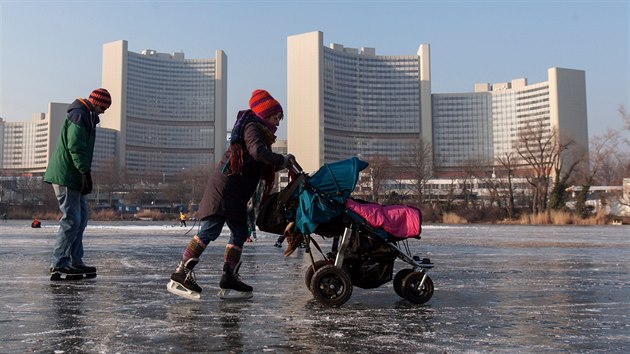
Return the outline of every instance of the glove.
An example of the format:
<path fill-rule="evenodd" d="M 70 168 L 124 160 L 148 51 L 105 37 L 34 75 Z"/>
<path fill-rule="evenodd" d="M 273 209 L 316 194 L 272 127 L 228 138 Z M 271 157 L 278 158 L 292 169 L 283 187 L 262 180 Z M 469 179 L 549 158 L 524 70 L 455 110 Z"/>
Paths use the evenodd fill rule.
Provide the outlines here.
<path fill-rule="evenodd" d="M 90 171 L 89 171 L 84 174 L 84 176 L 82 189 L 81 191 L 82 195 L 86 195 L 92 192 L 93 186 L 93 184 Z"/>
<path fill-rule="evenodd" d="M 294 155 L 290 154 L 286 154 L 285 156 L 284 154 L 284 159 L 283 163 L 282 168 L 286 168 L 295 160 Z"/>

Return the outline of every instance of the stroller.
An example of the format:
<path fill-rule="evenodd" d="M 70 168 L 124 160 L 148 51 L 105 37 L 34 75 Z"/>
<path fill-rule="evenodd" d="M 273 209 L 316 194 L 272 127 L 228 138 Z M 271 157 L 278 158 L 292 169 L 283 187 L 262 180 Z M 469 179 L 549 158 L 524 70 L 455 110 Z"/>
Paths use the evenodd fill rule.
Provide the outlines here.
<path fill-rule="evenodd" d="M 355 157 L 326 165 L 308 176 L 294 159 L 290 171 L 291 181 L 282 191 L 272 194 L 261 203 L 257 224 L 260 230 L 278 234 L 288 233 L 299 238 L 305 243 L 305 250 L 311 262 L 305 273 L 305 282 L 315 299 L 328 306 L 339 306 L 348 301 L 355 286 L 365 289 L 376 288 L 392 280 L 395 293 L 414 304 L 423 304 L 430 300 L 434 291 L 433 283 L 427 272 L 434 267 L 430 259 L 412 255 L 408 243 L 409 238 L 420 239 L 421 214 L 418 209 L 408 206 L 386 206 L 368 203 L 350 197 L 358 180 L 359 172 L 367 167 L 368 163 Z M 335 238 L 332 244 L 338 243 L 338 250 L 333 246 L 332 252 L 324 253 L 313 235 L 318 235 L 324 238 Z M 411 267 L 400 270 L 393 277 L 394 261 L 399 258 Z M 315 248 L 321 256 L 317 261 L 313 254 Z"/>

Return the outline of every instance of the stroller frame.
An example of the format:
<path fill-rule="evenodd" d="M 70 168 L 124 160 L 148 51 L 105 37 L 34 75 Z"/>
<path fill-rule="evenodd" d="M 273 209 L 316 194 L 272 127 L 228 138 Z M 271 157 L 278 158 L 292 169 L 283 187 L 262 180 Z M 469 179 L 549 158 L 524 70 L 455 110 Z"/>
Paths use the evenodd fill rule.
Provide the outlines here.
<path fill-rule="evenodd" d="M 315 299 L 328 306 L 340 306 L 349 300 L 354 286 L 365 288 L 375 288 L 392 280 L 394 262 L 396 258 L 412 266 L 398 271 L 393 278 L 393 286 L 396 293 L 401 297 L 415 304 L 423 304 L 430 300 L 433 294 L 434 288 L 432 280 L 427 274 L 434 266 L 430 259 L 412 255 L 408 243 L 408 238 L 397 238 L 387 233 L 387 239 L 377 236 L 376 230 L 351 211 L 341 207 L 325 193 L 321 192 L 312 186 L 308 184 L 306 175 L 294 159 L 292 165 L 293 171 L 298 175 L 295 181 L 322 198 L 328 204 L 344 216 L 343 231 L 341 235 L 331 237 L 340 237 L 339 248 L 335 255 L 326 255 L 311 234 L 304 235 L 305 245 L 305 251 L 309 256 L 311 262 L 305 274 L 305 282 L 307 287 L 312 293 Z M 352 241 L 360 242 L 363 237 L 368 239 L 387 254 L 384 259 L 364 259 L 363 254 L 353 253 L 350 246 Z M 358 265 L 376 268 L 380 274 L 379 278 L 367 283 L 357 279 L 361 272 Z M 312 246 L 318 250 L 324 259 L 315 260 Z M 420 234 L 412 238 L 421 239 Z M 349 256 L 356 259 L 345 260 Z"/>
<path fill-rule="evenodd" d="M 393 280 L 393 286 L 396 294 L 414 304 L 424 304 L 433 296 L 434 286 L 432 280 L 427 273 L 435 266 L 429 258 L 421 258 L 417 256 L 412 256 L 408 244 L 408 239 L 404 239 L 388 242 L 378 239 L 367 233 L 359 233 L 357 229 L 367 225 L 360 225 L 356 222 L 352 222 L 344 230 L 339 243 L 339 250 L 334 254 L 325 255 L 312 234 L 304 235 L 305 243 L 305 253 L 309 255 L 310 264 L 305 274 L 305 282 L 308 289 L 312 292 L 315 299 L 328 306 L 339 306 L 345 303 L 351 297 L 353 285 L 363 288 L 374 288 Z M 398 271 L 394 277 L 384 275 L 377 284 L 365 286 L 357 285 L 354 278 L 347 268 L 346 258 L 349 254 L 350 243 L 353 237 L 368 237 L 391 251 L 395 256 L 390 265 L 393 271 L 394 260 L 399 259 L 412 267 L 404 268 Z M 313 248 L 317 249 L 323 259 L 316 260 Z"/>

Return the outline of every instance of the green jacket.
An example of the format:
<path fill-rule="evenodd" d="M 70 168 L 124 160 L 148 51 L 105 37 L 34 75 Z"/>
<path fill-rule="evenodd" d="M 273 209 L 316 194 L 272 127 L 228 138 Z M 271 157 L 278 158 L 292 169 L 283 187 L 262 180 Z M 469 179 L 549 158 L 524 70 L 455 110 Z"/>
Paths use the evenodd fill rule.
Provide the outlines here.
<path fill-rule="evenodd" d="M 92 106 L 87 99 L 76 99 L 68 108 L 68 114 L 61 128 L 60 134 L 54 151 L 49 161 L 44 177 L 44 181 L 48 183 L 61 185 L 76 190 L 81 190 L 85 179 L 84 174 L 91 170 L 91 166 L 95 141 L 96 126 L 100 121 L 98 115 L 93 112 Z"/>

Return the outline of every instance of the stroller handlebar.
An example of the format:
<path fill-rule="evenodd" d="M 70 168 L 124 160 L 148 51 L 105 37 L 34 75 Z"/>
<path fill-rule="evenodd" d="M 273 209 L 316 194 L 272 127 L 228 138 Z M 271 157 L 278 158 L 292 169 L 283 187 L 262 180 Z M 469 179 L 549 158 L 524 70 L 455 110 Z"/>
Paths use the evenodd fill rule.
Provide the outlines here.
<path fill-rule="evenodd" d="M 292 170 L 297 174 L 302 173 L 303 171 L 302 167 L 298 163 L 293 155 L 290 155 L 289 158 L 290 165 Z"/>

